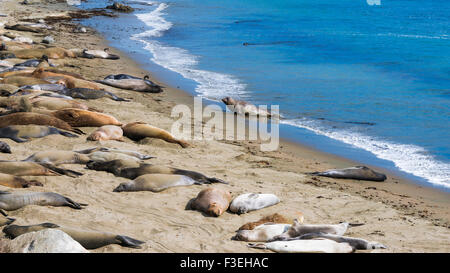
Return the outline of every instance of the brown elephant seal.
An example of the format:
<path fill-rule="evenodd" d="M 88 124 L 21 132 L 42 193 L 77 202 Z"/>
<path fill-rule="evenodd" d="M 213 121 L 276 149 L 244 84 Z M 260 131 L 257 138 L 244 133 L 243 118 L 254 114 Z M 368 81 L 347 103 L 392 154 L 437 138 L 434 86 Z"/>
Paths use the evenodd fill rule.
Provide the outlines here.
<path fill-rule="evenodd" d="M 37 96 L 32 98 L 31 97 L 30 101 L 33 107 L 41 107 L 45 108 L 49 110 L 60 110 L 68 108 L 75 108 L 79 109 L 92 111 L 97 112 L 101 112 L 101 110 L 98 110 L 94 108 L 91 108 L 84 104 L 80 102 L 78 102 L 72 99 L 67 99 L 54 97 L 42 96 Z"/>
<path fill-rule="evenodd" d="M 189 143 L 182 140 L 177 139 L 171 134 L 167 131 L 150 125 L 143 122 L 133 122 L 123 125 L 122 128 L 125 136 L 133 140 L 140 140 L 146 138 L 146 137 L 162 139 L 170 143 L 176 143 L 184 148 L 189 147 Z"/>
<path fill-rule="evenodd" d="M 66 175 L 72 177 L 77 177 L 83 174 L 72 170 L 60 168 L 56 167 L 51 164 L 45 163 L 28 162 L 20 161 L 0 161 L 0 173 L 8 174 L 12 175 L 21 176 L 51 176 Z"/>
<path fill-rule="evenodd" d="M 222 99 L 222 102 L 226 105 L 229 110 L 237 114 L 244 115 L 251 115 L 262 116 L 271 117 L 271 114 L 267 111 L 259 108 L 254 105 L 244 101 L 238 100 L 236 100 L 230 97 L 226 97 Z"/>
<path fill-rule="evenodd" d="M 27 125 L 31 124 L 36 125 L 43 125 L 52 126 L 61 129 L 73 132 L 79 134 L 84 134 L 84 132 L 78 129 L 74 128 L 66 122 L 56 117 L 43 114 L 26 112 L 21 112 L 17 113 L 13 113 L 5 116 L 0 116 L 0 128 L 12 125 Z"/>
<path fill-rule="evenodd" d="M 259 221 L 251 222 L 247 223 L 241 226 L 238 230 L 252 230 L 257 226 L 261 225 L 265 223 L 287 224 L 293 223 L 293 219 L 287 218 L 284 216 L 277 213 L 273 213 L 275 214 L 268 215 L 258 220 Z M 303 223 L 304 219 L 303 214 L 300 212 L 297 213 L 297 218 L 300 223 Z"/>
<path fill-rule="evenodd" d="M 300 223 L 296 218 L 289 230 L 284 233 L 276 237 L 272 240 L 287 241 L 297 237 L 310 233 L 324 233 L 341 236 L 344 235 L 347 230 L 349 226 L 358 226 L 363 224 L 352 224 L 345 222 L 338 224 L 333 225 L 319 224 L 314 225 L 310 224 L 307 225 Z"/>
<path fill-rule="evenodd" d="M 111 160 L 113 161 L 95 162 L 88 162 L 87 167 L 98 171 L 106 171 L 114 174 L 117 176 L 133 179 L 146 174 L 166 174 L 183 175 L 191 178 L 196 181 L 196 184 L 204 184 L 219 183 L 228 184 L 228 183 L 220 179 L 212 177 L 208 177 L 198 172 L 186 170 L 164 166 L 144 163 L 135 164 L 134 162 L 130 163 L 126 161 L 122 160 Z"/>
<path fill-rule="evenodd" d="M 121 183 L 120 185 L 113 190 L 114 192 L 133 191 L 145 191 L 160 192 L 171 187 L 183 186 L 187 186 L 191 185 L 196 184 L 196 181 L 187 176 L 181 175 L 155 174 L 147 174 L 138 177 L 130 182 Z"/>
<path fill-rule="evenodd" d="M 23 160 L 24 161 L 40 163 L 46 163 L 55 165 L 66 164 L 85 164 L 90 161 L 89 156 L 70 151 L 41 151 L 34 154 Z"/>
<path fill-rule="evenodd" d="M 13 54 L 16 58 L 23 59 L 27 59 L 40 58 L 44 55 L 48 56 L 48 58 L 53 59 L 62 59 L 68 57 L 72 58 L 76 58 L 76 56 L 72 51 L 64 49 L 65 48 L 55 47 L 50 47 L 48 48 L 32 49 L 28 49 L 9 51 L 4 51 L 0 53 L 0 56 L 4 56 L 9 54 Z"/>
<path fill-rule="evenodd" d="M 386 175 L 381 173 L 376 172 L 367 167 L 363 166 L 358 166 L 342 169 L 334 169 L 323 172 L 313 172 L 308 174 L 335 178 L 348 179 L 362 180 L 373 181 L 381 182 L 387 179 Z"/>
<path fill-rule="evenodd" d="M 27 193 L 23 192 L 19 193 L 15 193 L 0 191 L 0 208 L 7 211 L 11 211 L 19 209 L 28 205 L 51 206 L 59 207 L 60 206 L 67 206 L 74 209 L 80 209 L 84 206 L 88 205 L 75 202 L 69 198 L 59 194 L 51 192 L 31 192 Z"/>
<path fill-rule="evenodd" d="M 122 128 L 114 125 L 104 125 L 96 130 L 87 137 L 87 140 L 97 141 L 114 140 L 120 141 L 124 141 L 123 136 L 123 132 Z"/>
<path fill-rule="evenodd" d="M 116 125 L 121 127 L 122 123 L 112 116 L 106 114 L 79 109 L 73 108 L 68 108 L 66 109 L 59 110 L 52 112 L 52 116 L 53 116 L 68 123 L 70 126 L 77 127 L 100 127 L 106 125 Z"/>
<path fill-rule="evenodd" d="M 129 236 L 117 235 L 112 233 L 78 229 L 78 228 L 67 227 L 61 226 L 51 223 L 42 223 L 42 224 L 26 226 L 11 225 L 2 229 L 6 236 L 13 239 L 23 234 L 36 231 L 42 230 L 48 228 L 53 228 L 58 229 L 66 233 L 70 236 L 76 241 L 80 243 L 84 248 L 89 249 L 94 249 L 108 245 L 113 244 L 117 244 L 125 247 L 136 248 L 140 248 L 141 244 L 145 243 L 145 242 L 128 237 Z"/>
<path fill-rule="evenodd" d="M 36 26 L 24 24 L 16 24 L 12 25 L 5 25 L 4 28 L 10 30 L 24 31 L 28 32 L 39 33 L 43 32 L 43 28 L 38 27 Z"/>
<path fill-rule="evenodd" d="M 33 70 L 32 71 L 29 75 L 30 76 L 36 78 L 42 79 L 49 78 L 64 78 L 73 79 L 73 78 L 81 80 L 85 80 L 84 77 L 76 73 L 60 70 L 56 68 L 50 68 L 40 67 Z"/>
<path fill-rule="evenodd" d="M 295 240 L 315 239 L 322 238 L 332 240 L 339 243 L 347 243 L 355 249 L 358 250 L 384 249 L 388 248 L 387 247 L 377 242 L 370 242 L 364 239 L 358 238 L 348 237 L 330 234 L 324 233 L 309 233 L 295 238 Z"/>
<path fill-rule="evenodd" d="M 68 137 L 78 137 L 77 135 L 57 129 L 57 128 L 49 126 L 33 125 L 12 125 L 6 127 L 0 128 L 0 138 L 8 138 L 16 142 L 24 142 L 28 141 L 33 138 L 41 138 L 50 135 L 57 134 L 62 135 Z"/>
<path fill-rule="evenodd" d="M 8 216 L 4 211 L 0 210 L 0 226 L 3 226 L 8 225 L 15 221 L 17 219 L 6 217 Z"/>
<path fill-rule="evenodd" d="M 78 153 L 86 154 L 90 154 L 98 151 L 103 152 L 119 153 L 131 156 L 137 158 L 141 160 L 145 160 L 153 158 L 155 158 L 156 157 L 144 154 L 131 150 L 119 149 L 115 148 L 103 147 L 93 147 L 95 148 L 84 149 L 86 150 L 75 151 Z"/>
<path fill-rule="evenodd" d="M 217 217 L 223 214 L 228 208 L 232 198 L 230 192 L 217 188 L 210 187 L 203 190 L 198 194 L 196 198 L 191 201 L 189 205 L 191 209 L 201 211 L 211 216 Z"/>
<path fill-rule="evenodd" d="M 0 141 L 0 152 L 3 153 L 11 153 L 11 151 L 10 147 L 6 142 Z M 0 136 L 1 138 L 1 134 L 0 132 Z M 0 129 L 2 129 L 1 127 Z"/>
<path fill-rule="evenodd" d="M 43 184 L 37 181 L 29 181 L 20 177 L 11 175 L 9 174 L 0 173 L 0 185 L 12 188 L 27 188 L 31 186 L 43 186 Z"/>
<path fill-rule="evenodd" d="M 12 76 L 10 77 L 4 78 L 0 80 L 0 83 L 18 86 L 18 87 L 23 86 L 30 85 L 45 84 L 49 84 L 51 83 L 45 80 L 31 77 L 21 76 Z"/>
<path fill-rule="evenodd" d="M 61 79 L 59 79 L 56 83 L 56 84 L 60 84 L 65 86 L 70 89 L 77 88 L 84 88 L 89 89 L 100 90 L 105 89 L 98 84 L 85 80 L 78 79 L 73 77 L 69 78 L 70 77 L 65 77 Z"/>

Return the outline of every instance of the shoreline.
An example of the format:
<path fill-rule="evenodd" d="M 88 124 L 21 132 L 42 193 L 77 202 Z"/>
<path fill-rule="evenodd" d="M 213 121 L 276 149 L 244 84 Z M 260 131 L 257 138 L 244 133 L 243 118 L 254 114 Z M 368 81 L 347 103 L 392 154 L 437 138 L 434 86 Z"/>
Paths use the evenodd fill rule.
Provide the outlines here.
<path fill-rule="evenodd" d="M 226 213 L 218 219 L 206 218 L 193 211 L 184 212 L 195 221 L 203 221 L 209 225 L 205 234 L 211 234 L 205 239 L 193 238 L 195 246 L 178 248 L 179 239 L 174 239 L 173 245 L 165 246 L 158 244 L 159 236 L 151 237 L 147 232 L 142 235 L 150 237 L 149 241 L 160 247 L 147 247 L 142 250 L 153 252 L 189 251 L 210 252 L 247 252 L 244 242 L 225 242 L 223 248 L 206 245 L 218 232 L 222 240 L 228 240 L 238 223 L 243 223 L 280 210 L 288 212 L 303 210 L 307 222 L 334 222 L 345 219 L 366 222 L 367 226 L 355 232 L 363 238 L 383 241 L 392 248 L 375 252 L 403 252 L 448 251 L 450 244 L 449 229 L 450 225 L 449 194 L 430 188 L 425 188 L 407 180 L 388 173 L 389 179 L 383 183 L 359 181 L 341 180 L 319 177 L 315 178 L 304 176 L 302 172 L 323 170 L 335 167 L 347 167 L 358 162 L 349 160 L 281 139 L 279 151 L 263 153 L 259 151 L 256 143 L 239 143 L 227 141 L 194 141 L 195 148 L 180 150 L 170 145 L 155 141 L 139 141 L 139 151 L 143 150 L 152 153 L 161 152 L 161 162 L 197 169 L 216 175 L 225 175 L 233 180 L 232 192 L 253 191 L 277 191 L 282 197 L 284 204 L 275 206 L 240 217 L 230 213 Z M 170 112 L 172 107 L 179 103 L 191 105 L 193 96 L 187 92 L 172 87 L 170 83 L 161 82 L 151 74 L 151 80 L 168 87 L 162 94 L 145 94 L 111 88 L 119 95 L 133 99 L 128 110 L 126 103 L 120 104 L 103 99 L 88 102 L 89 106 L 100 107 L 125 120 L 133 120 L 135 116 L 154 122 L 157 126 L 165 128 L 170 127 Z M 67 69 L 87 76 L 92 79 L 126 69 L 126 73 L 141 76 L 149 73 L 129 56 L 111 46 L 111 51 L 121 56 L 119 61 L 100 60 L 93 62 L 83 59 L 63 61 L 79 67 Z M 73 42 L 98 48 L 111 44 L 97 32 L 84 34 L 75 37 L 71 32 L 64 40 L 61 34 L 53 32 L 50 34 L 56 38 L 56 44 L 68 48 Z M 175 201 L 179 208 L 187 197 L 191 198 L 201 188 L 179 189 L 171 189 L 163 194 L 150 194 L 159 202 L 169 202 L 163 198 L 170 198 L 170 193 L 178 195 Z M 44 140 L 36 140 L 22 148 L 15 146 L 18 154 L 7 155 L 8 160 L 29 155 L 30 151 L 48 148 Z M 22 217 L 28 222 L 34 218 L 29 214 L 35 212 L 38 219 L 44 219 L 38 208 L 26 208 L 16 213 L 10 213 L 18 218 Z M 440 237 L 434 234 L 427 234 L 431 229 L 444 234 L 447 244 L 440 246 L 427 246 L 427 240 L 436 240 Z M 46 207 L 47 212 L 56 219 L 75 224 L 77 214 L 70 213 L 74 219 L 64 220 L 59 212 Z M 123 183 L 124 179 L 101 173 L 101 177 L 108 181 L 101 184 L 111 187 L 111 181 Z M 64 185 L 57 185 L 57 178 L 45 178 L 46 187 L 63 190 Z M 98 252 L 109 252 L 136 251 L 109 245 Z M 94 146 L 93 143 L 85 143 L 80 140 L 65 148 L 74 149 Z M 140 219 L 136 219 L 125 225 L 124 230 L 140 234 L 141 225 L 137 230 L 132 227 Z M 124 144 L 107 142 L 107 146 L 135 148 L 133 142 L 128 141 Z M 138 200 L 132 200 L 131 208 L 137 206 L 145 200 L 145 193 L 138 193 Z M 87 180 L 92 183 L 99 173 L 78 168 L 86 172 Z M 214 219 L 222 226 L 229 221 L 234 222 L 233 226 L 226 226 L 225 231 L 215 227 Z M 168 213 L 182 213 L 170 207 L 165 211 L 154 214 L 160 217 Z M 230 154 L 222 155 L 209 155 L 209 150 L 219 152 L 231 150 Z M 378 223 L 374 217 L 393 221 L 388 225 Z M 169 224 L 181 227 L 180 219 L 169 219 Z M 174 233 L 163 234 L 163 239 L 170 240 L 177 233 L 175 227 Z M 83 190 L 85 186 L 83 177 L 76 182 Z M 347 208 L 346 202 L 351 202 L 357 207 Z M 422 236 L 423 240 L 413 243 L 416 236 Z M 233 166 L 237 169 L 228 174 L 229 165 Z M 399 231 L 392 231 L 387 228 L 399 226 Z M 88 219 L 87 225 L 100 224 Z M 258 182 L 263 180 L 267 186 L 263 188 Z M 302 198 L 297 200 L 293 192 L 297 192 Z M 84 192 L 75 194 L 83 200 Z M 187 162 L 182 158 L 192 158 L 194 162 Z M 192 234 L 183 227 L 184 235 Z M 112 213 L 109 217 L 115 218 L 113 209 L 108 209 Z M 70 189 L 64 189 L 69 194 L 75 195 Z M 145 108 L 154 111 L 144 114 Z M 124 221 L 126 216 L 121 215 L 119 220 Z M 164 227 L 156 225 L 155 229 L 164 229 Z M 100 225 L 111 229 L 109 224 Z M 230 159 L 243 162 L 232 163 Z M 364 214 L 354 213 L 360 209 Z M 270 175 L 278 175 L 281 180 Z M 126 214 L 124 205 L 121 209 Z M 90 215 L 97 215 L 93 210 Z M 326 211 L 327 206 L 333 207 Z M 219 162 L 207 162 L 212 160 Z"/>

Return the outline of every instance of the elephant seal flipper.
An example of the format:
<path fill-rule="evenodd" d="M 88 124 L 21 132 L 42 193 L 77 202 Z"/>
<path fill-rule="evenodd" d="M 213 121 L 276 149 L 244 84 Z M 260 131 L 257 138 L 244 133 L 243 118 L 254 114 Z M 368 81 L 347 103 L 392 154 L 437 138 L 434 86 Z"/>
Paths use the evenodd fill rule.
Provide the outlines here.
<path fill-rule="evenodd" d="M 146 243 L 144 242 L 127 236 L 121 235 L 117 235 L 115 238 L 115 239 L 120 242 L 118 244 L 125 247 L 136 248 L 141 248 L 141 246 L 139 245 Z"/>

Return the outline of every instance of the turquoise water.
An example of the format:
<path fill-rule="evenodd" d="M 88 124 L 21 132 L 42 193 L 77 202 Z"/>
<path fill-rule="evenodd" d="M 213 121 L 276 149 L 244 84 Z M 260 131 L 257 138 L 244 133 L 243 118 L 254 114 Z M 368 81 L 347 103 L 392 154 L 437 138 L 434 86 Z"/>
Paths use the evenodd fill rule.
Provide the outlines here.
<path fill-rule="evenodd" d="M 106 35 L 113 45 L 127 52 L 163 80 L 170 81 L 195 94 L 214 101 L 228 95 L 258 104 L 278 104 L 284 117 L 281 135 L 326 151 L 400 172 L 413 179 L 439 188 L 450 189 L 450 1 L 381 1 L 381 5 L 368 5 L 365 0 L 255 1 L 218 0 L 212 1 L 176 0 L 172 1 L 133 1 L 129 3 L 137 9 L 134 13 L 115 18 L 95 18 L 84 21 Z M 89 1 L 81 7 L 104 7 L 108 1 Z"/>

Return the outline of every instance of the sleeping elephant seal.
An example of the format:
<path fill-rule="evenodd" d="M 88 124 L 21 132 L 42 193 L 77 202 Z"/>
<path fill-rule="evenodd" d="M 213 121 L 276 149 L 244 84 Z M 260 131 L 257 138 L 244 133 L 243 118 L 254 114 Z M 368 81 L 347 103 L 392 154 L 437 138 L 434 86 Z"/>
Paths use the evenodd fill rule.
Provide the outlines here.
<path fill-rule="evenodd" d="M 104 80 L 100 80 L 96 81 L 96 82 L 114 87 L 123 89 L 127 90 L 131 90 L 140 92 L 157 93 L 163 92 L 163 89 L 158 85 L 148 80 L 148 76 L 146 76 L 142 79 L 135 77 L 126 77 L 116 78 L 112 75 L 114 77 L 108 76 Z"/>
<path fill-rule="evenodd" d="M 68 108 L 74 108 L 91 111 L 100 112 L 99 110 L 91 108 L 84 104 L 76 101 L 72 99 L 67 99 L 55 97 L 43 96 L 42 95 L 31 98 L 30 101 L 33 107 L 41 107 L 45 108 L 49 110 L 60 110 Z"/>
<path fill-rule="evenodd" d="M 323 238 L 335 241 L 339 243 L 347 243 L 355 249 L 358 250 L 382 249 L 386 249 L 387 247 L 377 242 L 370 242 L 366 240 L 359 238 L 355 238 L 336 235 L 329 234 L 325 233 L 309 233 L 304 235 L 303 235 L 296 238 L 296 240 L 314 239 L 319 238 Z"/>
<path fill-rule="evenodd" d="M 28 124 L 37 125 L 43 125 L 52 126 L 61 129 L 73 132 L 79 134 L 85 134 L 81 130 L 74 128 L 66 122 L 56 117 L 43 114 L 27 112 L 20 112 L 18 113 L 14 113 L 4 116 L 0 116 L 0 128 L 12 125 L 30 125 Z"/>
<path fill-rule="evenodd" d="M 258 220 L 259 221 L 251 222 L 247 223 L 241 226 L 238 230 L 252 230 L 256 227 L 265 223 L 287 224 L 293 223 L 293 219 L 287 218 L 284 216 L 277 213 L 273 213 L 275 214 L 268 215 Z M 304 219 L 303 213 L 299 212 L 297 212 L 297 218 L 300 223 L 303 223 Z"/>
<path fill-rule="evenodd" d="M 381 173 L 376 172 L 367 167 L 363 166 L 358 166 L 342 169 L 334 169 L 323 172 L 318 172 L 308 173 L 308 174 L 335 178 L 348 179 L 364 180 L 381 182 L 387 179 L 386 175 Z"/>
<path fill-rule="evenodd" d="M 50 82 L 45 80 L 31 77 L 21 76 L 12 76 L 10 77 L 4 78 L 0 80 L 0 83 L 18 86 L 18 87 L 23 86 L 29 85 L 46 84 L 50 84 Z"/>
<path fill-rule="evenodd" d="M 182 140 L 177 139 L 171 134 L 167 131 L 150 125 L 143 122 L 133 122 L 123 125 L 122 127 L 125 136 L 133 140 L 139 140 L 143 139 L 147 137 L 161 139 L 171 143 L 176 143 L 184 148 L 189 147 L 189 143 Z"/>
<path fill-rule="evenodd" d="M 106 114 L 79 109 L 73 108 L 68 108 L 66 109 L 58 110 L 51 113 L 54 117 L 67 122 L 70 126 L 77 127 L 100 127 L 106 125 L 116 125 L 121 127 L 122 123 L 112 116 Z"/>
<path fill-rule="evenodd" d="M 210 187 L 203 190 L 199 193 L 195 199 L 191 200 L 188 205 L 191 209 L 201 211 L 211 216 L 217 217 L 223 214 L 228 208 L 232 198 L 230 192 L 217 188 Z"/>
<path fill-rule="evenodd" d="M 142 161 L 141 160 L 135 157 L 125 154 L 117 152 L 108 152 L 96 151 L 87 155 L 89 157 L 91 161 L 96 162 L 106 162 L 116 160 L 123 160 L 129 162 L 134 162 L 138 163 Z"/>
<path fill-rule="evenodd" d="M 27 188 L 31 186 L 43 186 L 43 184 L 37 181 L 29 181 L 20 177 L 11 175 L 9 174 L 0 173 L 0 185 L 12 188 Z"/>
<path fill-rule="evenodd" d="M 74 209 L 81 209 L 81 206 L 86 206 L 86 204 L 77 203 L 70 199 L 66 197 L 56 193 L 50 192 L 43 192 L 15 193 L 0 191 L 0 209 L 8 211 L 16 210 L 28 205 L 51 206 L 59 207 L 60 206 L 67 206 Z"/>
<path fill-rule="evenodd" d="M 131 150 L 119 149 L 115 148 L 103 147 L 93 147 L 95 148 L 84 149 L 86 150 L 75 151 L 78 153 L 86 154 L 90 154 L 98 151 L 102 152 L 119 153 L 131 156 L 137 158 L 141 160 L 145 160 L 153 158 L 155 158 L 156 157 L 144 154 Z"/>
<path fill-rule="evenodd" d="M 76 55 L 72 52 L 63 48 L 57 47 L 48 47 L 50 48 L 28 49 L 19 50 L 11 51 L 3 51 L 0 55 L 0 56 L 5 55 L 12 54 L 16 57 L 14 58 L 27 59 L 40 58 L 44 55 L 48 56 L 48 58 L 53 59 L 62 59 L 68 57 L 72 58 L 76 58 Z"/>
<path fill-rule="evenodd" d="M 28 162 L 20 161 L 0 161 L 0 173 L 8 174 L 12 175 L 21 176 L 51 176 L 66 175 L 72 177 L 77 177 L 83 175 L 83 174 L 72 170 L 60 168 L 56 167 L 51 164 L 45 163 Z"/>
<path fill-rule="evenodd" d="M 114 125 L 104 125 L 96 130 L 87 137 L 87 140 L 96 141 L 115 140 L 120 141 L 124 141 L 123 138 L 123 132 L 122 128 Z"/>
<path fill-rule="evenodd" d="M 80 57 L 92 59 L 94 58 L 109 59 L 116 60 L 121 58 L 118 55 L 112 54 L 109 53 L 109 48 L 105 48 L 102 52 L 102 50 L 90 50 L 84 49 Z"/>
<path fill-rule="evenodd" d="M 111 161 L 107 162 L 95 162 L 88 164 L 88 168 L 93 168 L 97 170 L 102 170 L 107 171 L 113 173 L 117 176 L 134 179 L 142 175 L 149 174 L 166 174 L 183 175 L 191 178 L 196 181 L 196 184 L 204 184 L 219 183 L 228 184 L 228 183 L 220 179 L 212 177 L 208 177 L 203 174 L 198 172 L 175 168 L 160 165 L 156 165 L 152 164 L 142 163 L 137 167 L 132 167 L 120 166 L 122 161 Z"/>
<path fill-rule="evenodd" d="M 0 141 L 0 152 L 3 153 L 11 153 L 11 151 L 10 147 L 6 142 Z M 0 132 L 0 137 L 2 137 L 1 134 Z M 2 129 L 4 128 L 0 128 L 0 130 Z"/>
<path fill-rule="evenodd" d="M 70 151 L 41 151 L 34 154 L 23 160 L 24 161 L 40 163 L 46 163 L 55 165 L 66 164 L 84 164 L 90 161 L 89 156 Z"/>
<path fill-rule="evenodd" d="M 246 194 L 242 194 L 232 200 L 230 207 L 230 211 L 240 214 L 246 213 L 250 211 L 261 209 L 266 207 L 274 205 L 280 202 L 279 198 L 273 194 L 262 194 L 248 193 Z"/>
<path fill-rule="evenodd" d="M 192 185 L 197 184 L 196 181 L 186 176 L 180 175 L 156 174 L 147 174 L 138 177 L 134 180 L 130 182 L 122 183 L 117 187 L 113 190 L 114 192 L 133 191 L 147 191 L 158 192 L 162 191 L 171 187 L 184 186 Z"/>
<path fill-rule="evenodd" d="M 352 247 L 347 243 L 338 243 L 334 241 L 326 239 L 321 240 L 299 240 L 284 242 L 276 241 L 268 243 L 252 243 L 247 246 L 251 248 L 265 249 L 269 249 L 276 252 L 283 253 L 350 253 L 354 251 Z"/>
<path fill-rule="evenodd" d="M 66 233 L 76 241 L 80 243 L 84 248 L 89 249 L 94 249 L 108 245 L 113 244 L 117 244 L 125 247 L 136 248 L 140 248 L 141 244 L 146 243 L 139 240 L 134 239 L 127 236 L 113 234 L 113 233 L 85 230 L 69 227 L 60 226 L 52 223 L 44 223 L 42 224 L 27 226 L 10 225 L 10 226 L 4 228 L 3 231 L 8 237 L 13 239 L 23 234 L 31 232 L 37 231 L 48 228 L 53 228 L 58 229 Z"/>
<path fill-rule="evenodd" d="M 276 236 L 278 236 L 285 232 L 292 226 L 289 224 L 287 224 L 265 223 L 256 227 L 252 230 L 241 230 L 237 231 L 236 235 L 232 238 L 233 240 L 253 242 L 266 242 L 272 240 Z"/>
<path fill-rule="evenodd" d="M 16 142 L 24 142 L 28 141 L 33 138 L 40 138 L 44 137 L 48 135 L 59 134 L 68 137 L 78 137 L 77 135 L 57 129 L 57 128 L 49 126 L 33 125 L 12 125 L 6 127 L 0 128 L 0 138 L 8 138 Z"/>
<path fill-rule="evenodd" d="M 115 101 L 128 101 L 126 102 L 130 101 L 117 96 L 111 92 L 103 90 L 99 90 L 86 88 L 65 88 L 65 89 L 58 91 L 56 91 L 60 94 L 72 97 L 73 98 L 89 100 L 92 99 L 96 99 L 100 98 L 105 97 L 109 98 Z"/>

